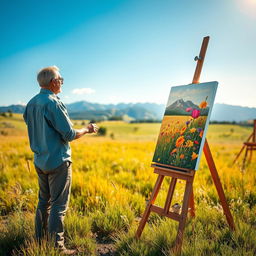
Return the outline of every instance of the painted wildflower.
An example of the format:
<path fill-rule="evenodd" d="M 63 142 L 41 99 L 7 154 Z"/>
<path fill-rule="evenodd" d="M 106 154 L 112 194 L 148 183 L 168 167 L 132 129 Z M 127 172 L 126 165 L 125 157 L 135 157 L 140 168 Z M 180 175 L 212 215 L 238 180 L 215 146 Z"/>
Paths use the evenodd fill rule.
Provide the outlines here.
<path fill-rule="evenodd" d="M 170 152 L 170 156 L 171 155 L 177 152 L 177 148 L 175 148 Z"/>
<path fill-rule="evenodd" d="M 193 151 L 191 158 L 191 160 L 195 160 L 198 156 L 198 154 L 197 154 L 194 152 Z"/>
<path fill-rule="evenodd" d="M 194 143 L 192 142 L 194 141 L 188 140 L 185 145 L 185 147 L 193 147 Z"/>
<path fill-rule="evenodd" d="M 184 136 L 180 136 L 176 141 L 176 147 L 181 147 L 183 145 L 184 141 L 185 141 Z"/>
<path fill-rule="evenodd" d="M 201 111 L 200 113 L 200 110 L 194 109 L 193 110 L 191 114 L 191 116 L 195 119 L 197 119 L 200 115 Z"/>
<path fill-rule="evenodd" d="M 191 128 L 190 131 L 190 133 L 192 133 L 196 132 L 196 128 Z"/>
<path fill-rule="evenodd" d="M 181 135 L 184 134 L 185 130 L 186 132 L 187 127 L 185 126 L 181 129 L 180 133 Z"/>
<path fill-rule="evenodd" d="M 207 107 L 207 104 L 206 99 L 207 101 L 208 95 L 205 100 L 205 101 L 202 101 L 199 106 L 199 108 L 203 109 Z"/>

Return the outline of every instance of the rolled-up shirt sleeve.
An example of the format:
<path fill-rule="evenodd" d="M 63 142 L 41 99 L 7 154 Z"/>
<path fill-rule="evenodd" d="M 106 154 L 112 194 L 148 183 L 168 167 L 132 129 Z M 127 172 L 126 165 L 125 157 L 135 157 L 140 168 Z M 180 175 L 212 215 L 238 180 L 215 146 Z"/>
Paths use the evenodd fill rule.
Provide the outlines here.
<path fill-rule="evenodd" d="M 48 122 L 50 122 L 53 127 L 61 136 L 64 141 L 70 141 L 74 140 L 76 135 L 76 131 L 72 128 L 73 125 L 71 121 L 65 108 L 60 103 L 56 102 L 51 102 L 51 104 L 49 104 L 45 115 Z"/>

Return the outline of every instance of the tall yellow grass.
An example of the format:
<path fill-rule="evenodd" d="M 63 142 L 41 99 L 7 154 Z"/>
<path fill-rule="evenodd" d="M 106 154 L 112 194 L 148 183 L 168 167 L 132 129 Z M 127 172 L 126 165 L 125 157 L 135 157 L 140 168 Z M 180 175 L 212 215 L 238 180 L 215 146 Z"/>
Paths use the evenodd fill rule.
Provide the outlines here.
<path fill-rule="evenodd" d="M 70 206 L 66 221 L 67 227 L 67 244 L 76 247 L 89 255 L 97 255 L 98 238 L 115 244 L 115 251 L 120 255 L 169 255 L 169 250 L 174 241 L 176 229 L 175 223 L 152 214 L 140 242 L 134 240 L 134 233 L 138 224 L 137 220 L 143 212 L 157 177 L 150 166 L 154 152 L 160 124 L 130 124 L 119 122 L 107 122 L 98 124 L 107 128 L 107 133 L 106 137 L 86 136 L 79 140 L 72 142 L 73 166 L 73 173 L 72 192 Z M 200 168 L 196 173 L 194 188 L 197 218 L 193 221 L 189 221 L 186 230 L 183 255 L 204 255 L 208 252 L 213 255 L 253 255 L 256 251 L 256 246 L 252 239 L 256 237 L 256 178 L 255 157 L 250 165 L 245 170 L 241 170 L 241 160 L 235 165 L 231 165 L 235 155 L 241 147 L 244 140 L 251 132 L 250 128 L 228 125 L 210 125 L 207 135 L 212 153 L 224 188 L 225 193 L 237 226 L 237 232 L 233 235 L 229 232 L 204 156 L 201 161 Z M 22 253 L 26 255 L 55 255 L 53 249 L 39 249 L 38 245 L 33 241 L 33 215 L 37 202 L 38 187 L 36 174 L 33 164 L 33 156 L 30 150 L 25 128 L 21 121 L 14 120 L 20 125 L 9 128 L 0 127 L 1 130 L 8 129 L 8 135 L 0 135 L 0 227 L 2 231 L 0 235 L 0 255 L 18 255 Z M 163 206 L 165 200 L 169 182 L 167 177 L 164 182 L 156 203 Z M 180 181 L 175 192 L 173 203 L 181 203 L 184 188 L 184 184 Z M 0 122 L 12 123 L 12 119 L 0 119 Z M 23 232 L 19 229 L 23 226 L 27 228 Z M 242 254 L 245 247 L 248 254 Z"/>

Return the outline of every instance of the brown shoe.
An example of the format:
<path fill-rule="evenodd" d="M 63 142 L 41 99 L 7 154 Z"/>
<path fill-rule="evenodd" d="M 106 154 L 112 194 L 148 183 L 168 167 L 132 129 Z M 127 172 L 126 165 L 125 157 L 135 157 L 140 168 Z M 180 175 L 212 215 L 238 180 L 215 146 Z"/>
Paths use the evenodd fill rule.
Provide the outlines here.
<path fill-rule="evenodd" d="M 66 249 L 66 248 L 60 251 L 61 256 L 62 255 L 75 255 L 78 251 L 75 249 Z"/>

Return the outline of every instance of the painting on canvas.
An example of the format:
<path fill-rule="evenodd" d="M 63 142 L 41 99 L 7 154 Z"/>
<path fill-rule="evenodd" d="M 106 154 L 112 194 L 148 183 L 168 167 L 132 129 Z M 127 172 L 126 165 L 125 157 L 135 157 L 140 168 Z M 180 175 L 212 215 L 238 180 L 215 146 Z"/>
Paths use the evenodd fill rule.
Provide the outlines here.
<path fill-rule="evenodd" d="M 185 85 L 172 87 L 170 93 L 162 122 L 158 139 L 153 159 L 154 164 L 155 163 L 163 164 L 175 167 L 197 170 L 204 143 L 206 133 L 211 113 L 218 84 L 217 82 L 208 82 L 206 83 Z"/>

